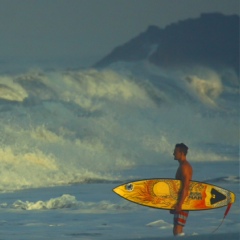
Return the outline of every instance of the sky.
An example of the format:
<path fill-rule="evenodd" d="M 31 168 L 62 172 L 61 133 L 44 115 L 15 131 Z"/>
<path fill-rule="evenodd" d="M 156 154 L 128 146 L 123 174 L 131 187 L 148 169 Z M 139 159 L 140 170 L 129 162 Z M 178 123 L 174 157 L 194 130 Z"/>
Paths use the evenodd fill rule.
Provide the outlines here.
<path fill-rule="evenodd" d="M 233 14 L 239 14 L 239 4 L 240 0 L 0 0 L 0 63 L 5 61 L 16 62 L 23 62 L 27 60 L 37 61 L 38 60 L 49 62 L 54 61 L 73 63 L 83 66 L 87 66 L 96 62 L 108 54 L 116 47 L 123 44 L 146 30 L 149 25 L 155 25 L 163 28 L 171 23 L 190 18 L 195 18 L 199 17 L 201 13 L 218 12 L 228 15 Z"/>

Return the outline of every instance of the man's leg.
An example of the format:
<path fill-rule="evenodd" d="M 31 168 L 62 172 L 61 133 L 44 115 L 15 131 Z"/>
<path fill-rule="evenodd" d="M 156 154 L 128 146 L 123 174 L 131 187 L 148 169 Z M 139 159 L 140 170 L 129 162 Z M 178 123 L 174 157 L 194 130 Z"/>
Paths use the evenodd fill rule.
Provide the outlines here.
<path fill-rule="evenodd" d="M 174 236 L 179 235 L 182 233 L 183 233 L 183 226 L 178 224 L 175 224 L 173 230 L 173 234 Z"/>
<path fill-rule="evenodd" d="M 173 232 L 174 236 L 183 234 L 183 227 L 185 226 L 188 215 L 188 211 L 182 211 L 178 213 L 175 213 L 174 216 L 174 225 Z"/>

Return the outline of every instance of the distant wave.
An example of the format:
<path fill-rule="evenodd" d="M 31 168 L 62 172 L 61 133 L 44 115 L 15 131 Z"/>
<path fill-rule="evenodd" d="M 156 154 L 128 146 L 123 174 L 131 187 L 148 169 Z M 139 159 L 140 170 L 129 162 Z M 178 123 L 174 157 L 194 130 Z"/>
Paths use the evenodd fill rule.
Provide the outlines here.
<path fill-rule="evenodd" d="M 225 183 L 223 182 L 228 183 L 234 183 L 239 184 L 240 182 L 240 177 L 238 176 L 224 176 L 226 177 L 222 177 L 206 180 L 207 181 L 213 183 Z"/>

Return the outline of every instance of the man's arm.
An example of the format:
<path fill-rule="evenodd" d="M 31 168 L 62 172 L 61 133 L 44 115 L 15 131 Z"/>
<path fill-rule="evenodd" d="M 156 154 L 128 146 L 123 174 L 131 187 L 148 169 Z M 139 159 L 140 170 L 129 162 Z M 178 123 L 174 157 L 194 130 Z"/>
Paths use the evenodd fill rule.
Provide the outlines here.
<path fill-rule="evenodd" d="M 191 178 L 192 176 L 192 172 L 191 167 L 187 166 L 183 166 L 182 169 L 182 181 L 181 179 L 182 185 L 182 189 L 180 193 L 178 202 L 175 207 L 175 211 L 178 212 L 180 212 L 182 209 L 182 205 L 184 201 L 188 194 L 190 183 Z"/>

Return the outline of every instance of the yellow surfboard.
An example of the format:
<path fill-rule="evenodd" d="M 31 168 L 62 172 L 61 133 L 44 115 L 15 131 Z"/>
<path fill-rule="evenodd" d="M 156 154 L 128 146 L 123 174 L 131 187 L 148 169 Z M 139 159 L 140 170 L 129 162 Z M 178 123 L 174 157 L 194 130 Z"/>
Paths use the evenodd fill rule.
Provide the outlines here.
<path fill-rule="evenodd" d="M 113 189 L 115 193 L 128 200 L 138 204 L 150 207 L 170 210 L 174 208 L 178 200 L 179 193 L 181 188 L 181 181 L 173 179 L 146 179 L 148 180 L 143 180 L 131 182 L 121 185 Z M 234 193 L 220 187 L 203 182 L 191 181 L 188 195 L 185 200 L 182 206 L 182 210 L 208 210 L 225 206 L 231 204 L 235 202 L 235 195 Z"/>

